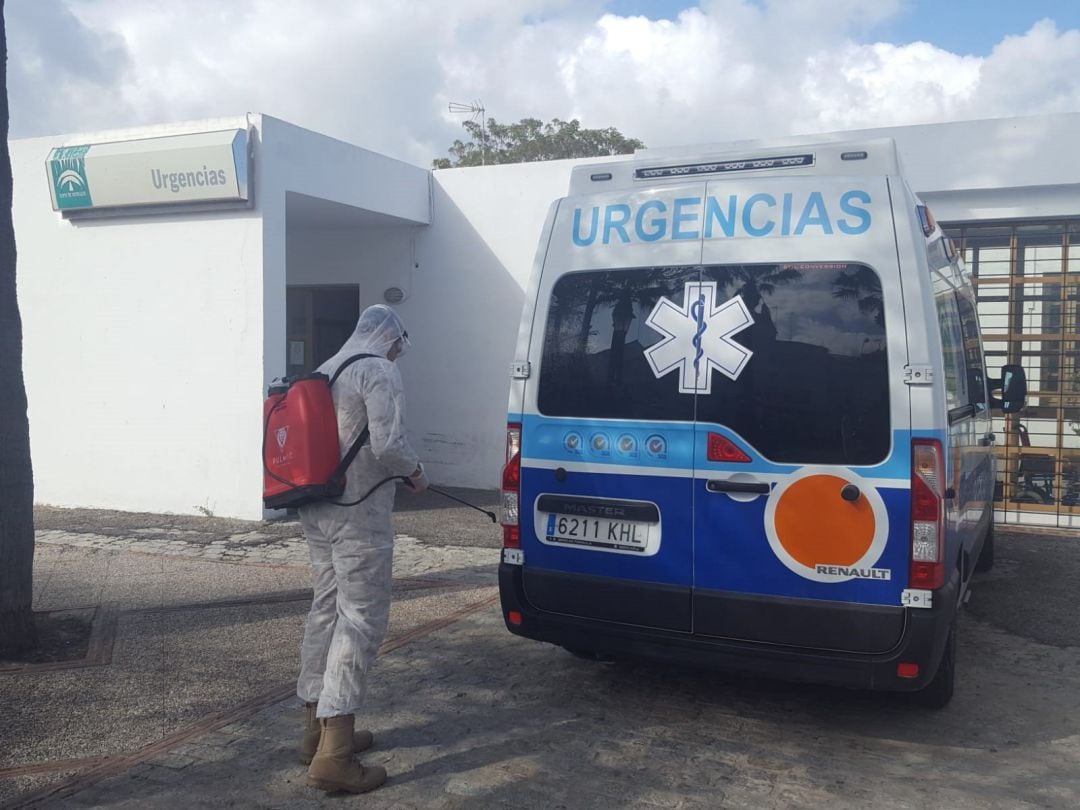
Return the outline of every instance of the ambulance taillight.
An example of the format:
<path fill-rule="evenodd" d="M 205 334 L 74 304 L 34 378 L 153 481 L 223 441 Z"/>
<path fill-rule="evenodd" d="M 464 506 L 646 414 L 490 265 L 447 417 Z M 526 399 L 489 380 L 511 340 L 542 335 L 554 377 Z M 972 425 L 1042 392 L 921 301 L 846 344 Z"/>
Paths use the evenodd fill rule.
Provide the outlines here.
<path fill-rule="evenodd" d="M 520 548 L 520 489 L 521 467 L 521 423 L 509 423 L 507 427 L 506 446 L 506 459 L 502 474 L 502 511 L 503 543 L 504 548 Z"/>
<path fill-rule="evenodd" d="M 912 446 L 911 500 L 912 507 L 911 550 L 909 588 L 921 590 L 932 590 L 942 587 L 945 579 L 944 541 L 944 513 L 945 509 L 944 488 L 944 462 L 941 442 L 930 439 L 914 439 Z"/>

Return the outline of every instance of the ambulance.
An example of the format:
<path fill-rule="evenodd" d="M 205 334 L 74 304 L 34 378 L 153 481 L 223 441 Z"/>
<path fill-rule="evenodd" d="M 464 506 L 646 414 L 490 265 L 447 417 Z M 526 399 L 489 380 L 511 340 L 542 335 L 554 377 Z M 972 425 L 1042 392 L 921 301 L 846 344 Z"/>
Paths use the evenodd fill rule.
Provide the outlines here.
<path fill-rule="evenodd" d="M 856 688 L 913 692 L 924 706 L 943 707 L 954 693 L 957 617 L 975 571 L 992 565 L 995 468 L 991 414 L 1022 409 L 1027 386 L 1020 366 L 1005 366 L 999 379 L 987 379 L 971 278 L 954 246 L 904 180 L 895 143 L 885 140 L 753 149 L 691 158 L 655 158 L 645 150 L 632 159 L 574 167 L 568 196 L 551 205 L 528 289 L 512 370 L 503 489 L 504 546 L 499 572 L 502 611 L 510 633 L 555 644 L 585 658 L 641 657 Z"/>

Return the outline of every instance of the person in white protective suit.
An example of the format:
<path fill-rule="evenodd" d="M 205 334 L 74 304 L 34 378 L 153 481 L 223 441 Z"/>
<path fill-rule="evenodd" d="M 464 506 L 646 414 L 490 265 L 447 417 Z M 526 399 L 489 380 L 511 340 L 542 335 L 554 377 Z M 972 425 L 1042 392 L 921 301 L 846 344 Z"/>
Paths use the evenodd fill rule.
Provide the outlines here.
<path fill-rule="evenodd" d="M 302 507 L 299 512 L 312 563 L 314 598 L 305 626 L 297 691 L 306 708 L 305 730 L 301 746 L 301 760 L 309 765 L 308 784 L 328 791 L 367 792 L 384 783 L 387 774 L 382 767 L 363 767 L 353 760 L 353 753 L 370 747 L 374 743 L 370 731 L 354 731 L 354 717 L 364 701 L 368 672 L 387 631 L 391 596 L 393 541 L 391 518 L 396 486 L 390 482 L 378 488 L 363 502 L 350 508 L 322 502 Z M 350 364 L 331 388 L 343 455 L 367 425 L 371 437 L 348 468 L 346 490 L 338 500 L 345 503 L 359 499 L 381 481 L 392 476 L 408 477 L 413 492 L 427 489 L 426 475 L 405 435 L 403 384 L 395 361 L 410 344 L 398 315 L 389 306 L 369 306 L 361 315 L 354 332 L 338 353 L 318 369 L 331 377 L 348 358 L 358 354 L 376 355 Z"/>

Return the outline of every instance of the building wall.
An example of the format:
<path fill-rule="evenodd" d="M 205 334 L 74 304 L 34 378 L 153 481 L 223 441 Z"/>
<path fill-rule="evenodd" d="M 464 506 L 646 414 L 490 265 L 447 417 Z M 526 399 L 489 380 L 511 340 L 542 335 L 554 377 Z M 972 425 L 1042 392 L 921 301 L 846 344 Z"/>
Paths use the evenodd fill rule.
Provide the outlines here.
<path fill-rule="evenodd" d="M 52 210 L 44 163 L 51 147 L 125 138 L 129 133 L 111 133 L 12 141 L 19 302 L 24 324 L 24 356 L 37 503 L 190 514 L 202 509 L 224 515 L 258 517 L 261 492 L 258 459 L 250 450 L 259 443 L 262 376 L 262 227 L 258 210 L 68 221 Z M 133 138 L 248 126 L 247 118 L 139 130 Z"/>
<path fill-rule="evenodd" d="M 398 286 L 409 296 L 413 295 L 416 276 L 414 266 L 420 226 L 392 226 L 376 225 L 345 229 L 297 227 L 288 225 L 286 242 L 287 284 L 293 286 L 356 284 L 360 286 L 361 308 L 383 302 L 383 293 L 389 286 Z M 404 310 L 407 304 L 397 307 Z"/>
<path fill-rule="evenodd" d="M 409 395 L 410 421 L 416 431 L 416 446 L 436 483 L 495 488 L 504 458 L 509 375 L 524 298 L 545 217 L 552 201 L 566 194 L 571 167 L 580 161 L 498 166 L 433 172 L 433 223 L 419 235 L 413 295 L 401 308 L 415 349 L 400 362 Z"/>

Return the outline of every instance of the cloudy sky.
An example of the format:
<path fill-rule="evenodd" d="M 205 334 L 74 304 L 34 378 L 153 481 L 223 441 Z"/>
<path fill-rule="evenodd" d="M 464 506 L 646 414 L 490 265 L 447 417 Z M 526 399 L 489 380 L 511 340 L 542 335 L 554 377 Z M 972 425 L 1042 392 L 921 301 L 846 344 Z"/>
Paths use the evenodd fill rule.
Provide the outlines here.
<path fill-rule="evenodd" d="M 588 127 L 612 127 L 657 146 L 922 122 L 1080 111 L 1080 0 L 702 0 L 697 3 L 674 0 L 182 0 L 6 0 L 12 130 L 15 137 L 57 134 L 260 111 L 426 167 L 461 133 L 461 118 L 447 112 L 448 102 L 482 100 L 490 116 L 504 123 L 529 117 L 579 119 Z"/>

